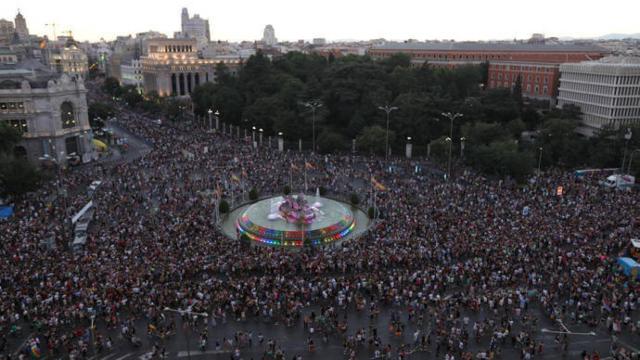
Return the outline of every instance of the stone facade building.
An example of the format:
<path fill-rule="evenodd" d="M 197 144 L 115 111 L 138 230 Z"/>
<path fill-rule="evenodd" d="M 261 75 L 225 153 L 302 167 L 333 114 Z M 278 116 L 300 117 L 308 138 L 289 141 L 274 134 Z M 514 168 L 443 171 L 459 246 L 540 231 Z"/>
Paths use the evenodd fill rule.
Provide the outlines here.
<path fill-rule="evenodd" d="M 206 58 L 208 59 L 199 58 L 197 51 L 197 43 L 195 39 L 154 39 L 146 42 L 148 56 L 140 57 L 145 92 L 157 91 L 160 96 L 181 96 L 190 95 L 194 88 L 203 83 L 215 81 L 215 68 L 218 63 L 225 63 L 232 72 L 240 65 L 241 60 L 236 58 L 230 59 Z"/>
<path fill-rule="evenodd" d="M 188 38 L 195 39 L 197 43 L 197 50 L 202 51 L 211 40 L 209 21 L 200 17 L 198 14 L 194 14 L 194 16 L 190 18 L 187 8 L 183 8 L 181 15 L 181 31 L 176 38 Z"/>
<path fill-rule="evenodd" d="M 512 88 L 515 84 L 517 77 L 521 79 L 523 95 L 530 98 L 549 99 L 556 97 L 560 64 L 601 59 L 608 51 L 597 47 L 567 44 L 557 45 L 509 43 L 485 43 L 467 42 L 433 43 L 410 42 L 406 43 L 391 43 L 372 47 L 367 53 L 375 59 L 383 59 L 398 53 L 410 55 L 413 66 L 419 66 L 426 63 L 432 66 L 453 68 L 460 65 L 489 63 L 487 87 L 492 88 Z"/>
<path fill-rule="evenodd" d="M 35 163 L 45 159 L 53 159 L 64 166 L 71 158 L 77 157 L 85 162 L 97 157 L 92 142 L 92 134 L 88 119 L 86 96 L 87 91 L 82 79 L 75 79 L 66 74 L 56 77 L 49 74 L 39 76 L 34 70 L 13 69 L 9 70 L 0 70 L 0 121 L 7 122 L 22 132 L 23 140 L 15 150 L 17 155 L 24 156 Z"/>

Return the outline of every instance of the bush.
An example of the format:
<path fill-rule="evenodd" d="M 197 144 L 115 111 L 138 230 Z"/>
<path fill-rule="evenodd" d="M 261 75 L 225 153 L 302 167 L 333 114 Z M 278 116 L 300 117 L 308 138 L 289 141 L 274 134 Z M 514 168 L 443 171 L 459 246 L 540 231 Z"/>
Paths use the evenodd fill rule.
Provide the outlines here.
<path fill-rule="evenodd" d="M 357 206 L 360 202 L 359 196 L 355 193 L 352 193 L 350 197 L 350 201 L 353 206 Z"/>
<path fill-rule="evenodd" d="M 219 205 L 219 209 L 220 213 L 221 213 L 225 214 L 229 212 L 230 208 L 230 207 L 227 201 L 222 199 Z"/>
<path fill-rule="evenodd" d="M 285 185 L 283 189 L 283 194 L 285 195 L 289 195 L 291 192 L 291 188 L 289 187 L 291 186 Z"/>
<path fill-rule="evenodd" d="M 325 196 L 327 192 L 327 189 L 326 188 L 321 186 L 320 188 L 319 186 L 319 192 L 320 196 Z"/>
<path fill-rule="evenodd" d="M 249 199 L 252 201 L 254 201 L 258 199 L 259 195 L 258 196 L 258 191 L 254 188 L 252 188 L 249 192 Z"/>
<path fill-rule="evenodd" d="M 370 219 L 374 219 L 375 215 L 375 209 L 373 207 L 369 207 L 368 210 L 368 216 Z"/>

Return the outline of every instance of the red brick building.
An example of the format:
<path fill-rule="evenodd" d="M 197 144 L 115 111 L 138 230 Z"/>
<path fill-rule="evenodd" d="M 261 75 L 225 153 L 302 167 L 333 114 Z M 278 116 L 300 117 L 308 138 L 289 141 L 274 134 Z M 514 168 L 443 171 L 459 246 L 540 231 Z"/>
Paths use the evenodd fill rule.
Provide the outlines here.
<path fill-rule="evenodd" d="M 489 63 L 488 88 L 510 88 L 514 86 L 517 78 L 521 76 L 523 95 L 531 98 L 550 99 L 556 96 L 559 76 L 559 65 L 563 63 L 572 63 L 599 59 L 608 54 L 606 50 L 598 47 L 568 44 L 551 45 L 539 44 L 487 43 L 457 42 L 445 43 L 390 43 L 380 46 L 372 47 L 367 54 L 376 59 L 383 59 L 397 53 L 409 54 L 413 64 L 417 66 L 427 63 L 433 66 L 452 68 L 459 65 Z"/>

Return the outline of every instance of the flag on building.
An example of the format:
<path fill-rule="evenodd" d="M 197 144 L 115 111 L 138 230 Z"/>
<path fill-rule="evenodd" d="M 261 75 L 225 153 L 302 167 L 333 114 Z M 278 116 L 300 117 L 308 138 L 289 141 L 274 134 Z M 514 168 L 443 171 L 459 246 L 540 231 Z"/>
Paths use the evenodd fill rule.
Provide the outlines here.
<path fill-rule="evenodd" d="M 387 189 L 383 184 L 378 181 L 372 176 L 371 179 L 372 186 L 377 190 L 380 191 L 386 191 Z"/>

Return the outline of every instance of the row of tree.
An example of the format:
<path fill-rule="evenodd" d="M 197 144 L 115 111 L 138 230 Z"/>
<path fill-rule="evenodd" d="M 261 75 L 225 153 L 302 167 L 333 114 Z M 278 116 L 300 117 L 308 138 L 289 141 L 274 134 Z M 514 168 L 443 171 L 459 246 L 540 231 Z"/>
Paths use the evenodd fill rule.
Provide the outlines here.
<path fill-rule="evenodd" d="M 16 153 L 16 147 L 23 137 L 17 129 L 0 120 L 0 197 L 14 199 L 18 198 L 26 193 L 37 189 L 43 177 L 40 171 L 31 163 L 22 158 L 22 154 Z"/>

